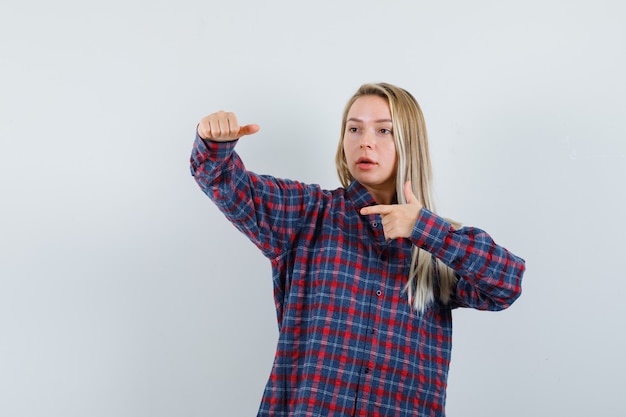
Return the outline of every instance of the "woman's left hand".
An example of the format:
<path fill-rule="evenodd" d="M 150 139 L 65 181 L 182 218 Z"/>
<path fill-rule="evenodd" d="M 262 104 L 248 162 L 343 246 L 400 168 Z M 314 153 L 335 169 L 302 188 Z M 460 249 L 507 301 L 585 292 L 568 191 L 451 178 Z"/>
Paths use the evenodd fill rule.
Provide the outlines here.
<path fill-rule="evenodd" d="M 381 214 L 382 223 L 385 237 L 387 240 L 401 238 L 407 238 L 411 236 L 414 227 L 423 206 L 415 196 L 412 191 L 411 182 L 407 181 L 404 186 L 404 192 L 406 200 L 406 204 L 379 205 L 365 207 L 360 210 L 360 214 L 364 215 Z"/>

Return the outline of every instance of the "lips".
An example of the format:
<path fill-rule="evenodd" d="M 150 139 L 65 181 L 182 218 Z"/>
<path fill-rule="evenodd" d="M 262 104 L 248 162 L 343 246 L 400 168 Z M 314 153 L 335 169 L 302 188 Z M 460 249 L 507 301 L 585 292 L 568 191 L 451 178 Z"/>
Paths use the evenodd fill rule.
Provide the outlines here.
<path fill-rule="evenodd" d="M 378 164 L 373 160 L 369 158 L 365 157 L 361 157 L 357 160 L 356 165 L 363 169 L 368 169 L 373 167 Z"/>
<path fill-rule="evenodd" d="M 357 164 L 374 164 L 377 163 L 373 160 L 369 158 L 365 157 L 361 157 L 357 160 Z"/>

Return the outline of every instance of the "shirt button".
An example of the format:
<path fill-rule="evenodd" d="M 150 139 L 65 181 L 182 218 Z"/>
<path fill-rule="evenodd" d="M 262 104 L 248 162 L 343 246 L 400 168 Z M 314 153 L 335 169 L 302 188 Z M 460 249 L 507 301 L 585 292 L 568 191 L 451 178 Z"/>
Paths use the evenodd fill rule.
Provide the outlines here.
<path fill-rule="evenodd" d="M 382 295 L 382 291 L 381 290 L 377 290 L 376 293 L 376 295 L 380 297 Z"/>
<path fill-rule="evenodd" d="M 378 227 L 378 223 L 376 222 L 374 222 L 371 224 L 373 228 L 377 228 Z"/>

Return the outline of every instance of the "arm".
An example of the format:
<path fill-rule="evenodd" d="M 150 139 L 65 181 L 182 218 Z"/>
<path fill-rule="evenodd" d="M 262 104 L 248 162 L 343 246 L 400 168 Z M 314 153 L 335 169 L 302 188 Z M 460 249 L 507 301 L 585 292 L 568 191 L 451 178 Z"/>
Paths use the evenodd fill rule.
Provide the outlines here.
<path fill-rule="evenodd" d="M 215 118 L 224 112 L 220 112 L 203 119 L 199 125 L 191 157 L 191 172 L 199 186 L 233 224 L 270 258 L 276 257 L 290 245 L 304 219 L 316 209 L 319 198 L 316 194 L 318 188 L 291 181 L 257 175 L 248 171 L 234 149 L 237 142 L 236 137 L 245 134 L 242 129 L 255 134 L 259 126 L 239 128 L 236 122 L 232 123 L 239 131 L 218 133 L 207 124 L 215 123 Z"/>
<path fill-rule="evenodd" d="M 454 270 L 459 279 L 451 301 L 453 307 L 469 307 L 484 310 L 501 310 L 511 305 L 521 295 L 521 281 L 525 266 L 524 260 L 514 255 L 504 248 L 496 244 L 486 232 L 476 228 L 465 227 L 457 230 L 448 222 L 423 207 L 412 192 L 411 183 L 407 182 L 404 188 L 407 204 L 369 206 L 362 209 L 361 215 L 381 214 L 386 239 L 409 238 L 413 244 L 430 253 Z"/>
<path fill-rule="evenodd" d="M 516 256 L 503 247 L 496 244 L 487 232 L 476 228 L 466 227 L 455 230 L 451 224 L 426 209 L 422 209 L 410 238 L 415 245 L 429 252 L 455 271 L 459 279 L 451 301 L 453 307 L 468 307 L 484 310 L 502 310 L 511 305 L 521 295 L 521 281 L 525 266 L 524 260 Z"/>

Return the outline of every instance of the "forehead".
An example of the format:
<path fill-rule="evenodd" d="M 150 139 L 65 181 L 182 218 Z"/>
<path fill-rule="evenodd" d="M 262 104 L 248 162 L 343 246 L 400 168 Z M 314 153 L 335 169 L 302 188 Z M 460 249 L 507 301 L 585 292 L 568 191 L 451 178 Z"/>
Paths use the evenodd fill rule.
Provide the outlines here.
<path fill-rule="evenodd" d="M 352 118 L 359 119 L 364 121 L 375 120 L 391 119 L 391 114 L 389 105 L 386 99 L 375 95 L 366 95 L 356 99 L 349 109 L 347 116 L 348 119 Z"/>

